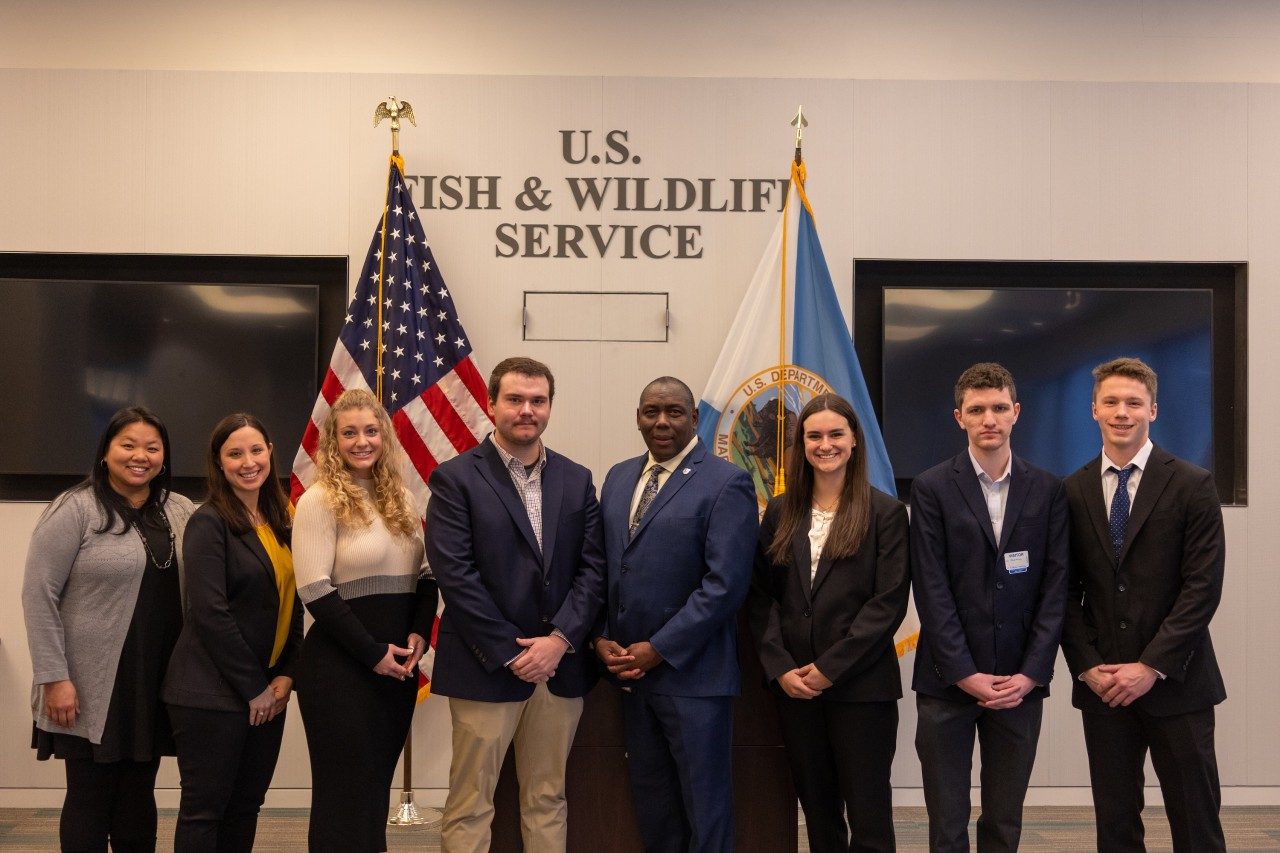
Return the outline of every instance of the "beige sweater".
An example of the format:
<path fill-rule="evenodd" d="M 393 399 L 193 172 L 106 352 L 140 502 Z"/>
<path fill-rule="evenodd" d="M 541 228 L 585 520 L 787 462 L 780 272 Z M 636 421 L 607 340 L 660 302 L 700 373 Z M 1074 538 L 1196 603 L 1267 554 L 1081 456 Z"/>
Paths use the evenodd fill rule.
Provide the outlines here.
<path fill-rule="evenodd" d="M 415 592 L 419 578 L 425 573 L 423 536 L 420 527 L 410 538 L 393 533 L 374 511 L 372 523 L 362 528 L 339 525 L 331 512 L 327 490 L 319 485 L 307 489 L 298 502 L 292 537 L 292 548 L 298 595 L 307 605 L 336 590 L 344 601 L 372 594 Z M 371 494 L 373 481 L 359 481 Z"/>

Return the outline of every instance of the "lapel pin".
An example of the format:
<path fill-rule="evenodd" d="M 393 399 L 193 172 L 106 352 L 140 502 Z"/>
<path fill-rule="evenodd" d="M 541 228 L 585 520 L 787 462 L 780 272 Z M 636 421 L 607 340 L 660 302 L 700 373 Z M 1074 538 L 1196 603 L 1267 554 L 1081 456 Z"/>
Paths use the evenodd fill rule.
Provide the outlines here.
<path fill-rule="evenodd" d="M 691 473 L 691 468 L 686 467 L 680 472 L 684 475 L 687 475 Z"/>

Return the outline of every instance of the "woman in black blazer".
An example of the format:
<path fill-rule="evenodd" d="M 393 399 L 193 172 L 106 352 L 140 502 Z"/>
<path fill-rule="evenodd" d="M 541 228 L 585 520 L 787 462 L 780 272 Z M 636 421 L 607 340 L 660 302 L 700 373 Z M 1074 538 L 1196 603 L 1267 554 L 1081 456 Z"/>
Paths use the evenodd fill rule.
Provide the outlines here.
<path fill-rule="evenodd" d="M 798 430 L 787 460 L 791 488 L 769 502 L 762 522 L 749 608 L 751 626 L 765 673 L 778 696 L 784 739 L 795 785 L 806 819 L 811 851 L 894 851 L 890 771 L 896 745 L 897 703 L 902 691 L 893 634 L 906 613 L 909 589 L 908 522 L 904 504 L 868 485 L 862 430 L 850 403 L 834 394 L 814 396 L 800 413 Z"/>
<path fill-rule="evenodd" d="M 232 414 L 219 422 L 212 433 L 208 454 L 208 500 L 190 519 L 183 548 L 186 568 L 186 621 L 170 661 L 163 693 L 175 734 L 182 792 L 175 837 L 176 851 L 252 851 L 260 807 L 271 782 L 282 739 L 286 707 L 293 686 L 292 671 L 302 639 L 302 609 L 295 590 L 290 544 L 291 520 L 287 499 L 275 474 L 271 444 L 264 425 L 251 414 Z"/>

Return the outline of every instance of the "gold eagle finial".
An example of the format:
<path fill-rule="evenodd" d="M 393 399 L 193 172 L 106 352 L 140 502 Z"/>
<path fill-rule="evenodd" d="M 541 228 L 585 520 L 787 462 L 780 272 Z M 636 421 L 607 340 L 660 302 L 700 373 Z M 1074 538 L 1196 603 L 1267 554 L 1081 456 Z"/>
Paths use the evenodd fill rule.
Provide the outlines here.
<path fill-rule="evenodd" d="M 384 119 L 389 118 L 392 136 L 393 154 L 398 154 L 398 137 L 400 129 L 400 119 L 406 119 L 416 127 L 416 121 L 410 104 L 406 101 L 401 101 L 392 96 L 376 107 L 373 121 L 375 128 Z"/>

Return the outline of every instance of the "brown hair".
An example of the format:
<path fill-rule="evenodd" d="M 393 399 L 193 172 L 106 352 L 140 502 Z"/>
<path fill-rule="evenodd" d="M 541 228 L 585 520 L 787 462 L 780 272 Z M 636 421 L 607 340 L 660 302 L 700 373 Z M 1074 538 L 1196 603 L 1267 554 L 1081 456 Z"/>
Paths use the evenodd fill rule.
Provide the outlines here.
<path fill-rule="evenodd" d="M 258 431 L 269 450 L 270 471 L 258 494 L 258 510 L 263 519 L 270 527 L 278 542 L 288 545 L 290 541 L 291 522 L 287 499 L 278 477 L 274 447 L 262 422 L 250 413 L 235 413 L 225 417 L 216 424 L 210 437 L 206 461 L 208 493 L 207 503 L 211 505 L 232 531 L 238 535 L 246 533 L 253 529 L 248 510 L 236 495 L 221 466 L 221 451 L 231 434 L 245 426 Z"/>
<path fill-rule="evenodd" d="M 328 494 L 331 509 L 338 523 L 354 527 L 365 527 L 372 523 L 371 509 L 378 514 L 393 533 L 410 536 L 421 527 L 421 521 L 405 486 L 402 472 L 408 458 L 399 442 L 387 412 L 372 393 L 363 389 L 350 389 L 342 393 L 333 404 L 321 429 L 316 454 L 318 477 L 317 483 L 324 486 Z M 364 489 L 355 482 L 338 450 L 336 422 L 339 414 L 358 409 L 370 410 L 377 419 L 381 436 L 381 452 L 373 468 L 374 500 L 372 505 Z"/>
<path fill-rule="evenodd" d="M 1121 376 L 1142 382 L 1149 391 L 1152 404 L 1156 404 L 1157 394 L 1157 374 L 1153 369 L 1140 359 L 1135 357 L 1120 357 L 1099 365 L 1093 369 L 1092 373 L 1094 380 L 1093 395 L 1095 399 L 1100 385 L 1104 380 L 1113 376 Z"/>
<path fill-rule="evenodd" d="M 549 388 L 548 400 L 554 400 L 555 382 L 550 367 L 532 358 L 518 356 L 505 359 L 496 365 L 489 377 L 487 390 L 490 403 L 496 402 L 501 380 L 506 374 L 515 373 L 532 377 L 543 377 L 547 379 Z"/>
<path fill-rule="evenodd" d="M 1012 403 L 1018 401 L 1013 377 L 1009 371 L 1000 364 L 992 362 L 976 363 L 966 369 L 957 380 L 954 391 L 956 409 L 962 408 L 964 393 L 969 390 L 986 389 L 1008 389 Z"/>
<path fill-rule="evenodd" d="M 838 507 L 823 550 L 823 557 L 838 558 L 856 554 L 866 538 L 870 524 L 870 487 L 867 476 L 866 452 L 862 429 L 852 406 L 843 398 L 834 394 L 821 394 L 811 399 L 802 410 L 796 421 L 796 431 L 787 461 L 792 481 L 784 495 L 780 518 L 772 541 L 768 547 L 768 556 L 777 565 L 791 565 L 791 541 L 810 517 L 814 480 L 813 469 L 805 455 L 804 440 L 804 424 L 813 415 L 821 411 L 830 411 L 846 419 L 853 433 L 854 445 L 845 470 Z"/>

